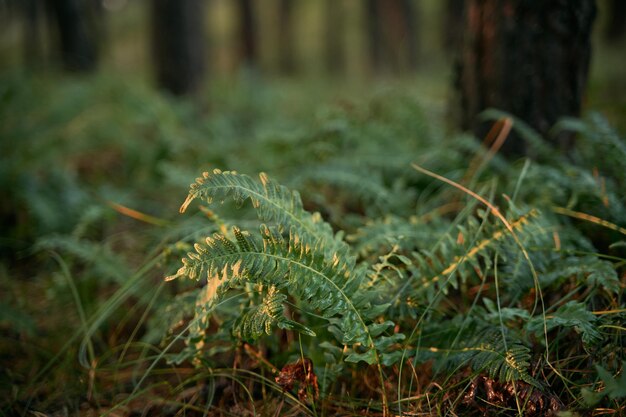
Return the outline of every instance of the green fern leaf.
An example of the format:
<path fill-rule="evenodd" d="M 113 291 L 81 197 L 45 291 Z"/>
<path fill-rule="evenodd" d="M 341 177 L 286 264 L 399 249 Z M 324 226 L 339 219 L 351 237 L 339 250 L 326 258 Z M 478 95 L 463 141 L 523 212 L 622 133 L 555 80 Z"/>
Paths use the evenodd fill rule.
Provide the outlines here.
<path fill-rule="evenodd" d="M 568 328 L 572 328 L 581 335 L 582 340 L 585 345 L 589 345 L 597 342 L 602 339 L 602 335 L 596 324 L 597 318 L 584 304 L 574 301 L 570 301 L 562 306 L 555 312 L 546 316 L 545 326 L 548 331 L 558 326 L 562 326 Z M 544 331 L 543 317 L 539 316 L 532 319 L 527 325 L 527 329 L 532 332 L 539 334 Z"/>
<path fill-rule="evenodd" d="M 371 332 L 379 333 L 379 328 L 375 325 L 370 329 L 367 324 L 381 310 L 372 306 L 365 292 L 359 291 L 365 273 L 337 255 L 330 261 L 322 255 L 321 242 L 313 243 L 302 239 L 292 227 L 287 240 L 277 231 L 262 224 L 259 237 L 262 243 L 236 228 L 232 231 L 238 239 L 233 242 L 218 233 L 195 246 L 195 252 L 191 252 L 182 260 L 183 265 L 171 279 L 184 276 L 194 279 L 206 278 L 215 291 L 206 301 L 209 308 L 229 290 L 240 286 L 245 283 L 263 284 L 287 292 L 319 312 L 326 318 L 339 317 L 343 344 L 359 343 L 364 346 L 373 347 Z M 241 334 L 250 337 L 259 336 L 271 323 L 312 335 L 311 331 L 294 323 L 276 319 L 279 309 L 276 303 L 280 298 L 268 298 L 259 309 L 251 311 L 240 324 Z"/>
<path fill-rule="evenodd" d="M 492 378 L 504 381 L 516 381 L 521 380 L 535 386 L 540 384 L 527 372 L 530 366 L 531 356 L 530 349 L 512 335 L 506 335 L 506 340 L 498 329 L 491 328 L 479 333 L 479 337 L 475 337 L 456 355 L 456 362 L 469 364 L 475 372 L 485 372 Z M 474 344 L 478 341 L 482 343 Z"/>
<path fill-rule="evenodd" d="M 191 184 L 189 193 L 179 212 L 184 212 L 193 200 L 198 199 L 211 203 L 215 200 L 223 202 L 229 197 L 241 206 L 246 200 L 250 200 L 260 220 L 266 223 L 279 224 L 286 228 L 295 227 L 299 234 L 315 241 L 319 240 L 324 242 L 324 249 L 331 253 L 343 246 L 345 247 L 345 243 L 335 236 L 330 225 L 324 222 L 318 212 L 312 214 L 304 210 L 299 193 L 291 190 L 269 179 L 267 175 L 262 172 L 259 176 L 261 183 L 254 181 L 251 177 L 232 171 L 223 171 L 216 169 L 211 173 L 204 172 L 202 176 L 196 179 L 195 183 Z"/>
<path fill-rule="evenodd" d="M 285 318 L 283 314 L 284 310 L 283 304 L 288 296 L 281 293 L 275 286 L 271 286 L 266 293 L 261 304 L 252 307 L 236 321 L 233 330 L 233 334 L 238 338 L 244 340 L 255 340 L 264 334 L 271 334 L 273 325 L 284 329 L 296 330 L 310 336 L 316 336 L 315 332 L 300 324 Z"/>

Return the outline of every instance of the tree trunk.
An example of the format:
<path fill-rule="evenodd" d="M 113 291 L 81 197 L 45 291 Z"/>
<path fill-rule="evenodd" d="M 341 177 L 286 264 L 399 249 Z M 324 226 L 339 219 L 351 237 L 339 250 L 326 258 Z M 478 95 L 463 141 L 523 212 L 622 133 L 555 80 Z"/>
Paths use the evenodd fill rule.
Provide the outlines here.
<path fill-rule="evenodd" d="M 605 37 L 608 42 L 617 42 L 624 38 L 626 31 L 626 0 L 607 0 L 608 6 L 608 20 L 605 32 Z"/>
<path fill-rule="evenodd" d="M 325 10 L 326 40 L 325 38 L 326 48 L 325 52 L 326 58 L 326 67 L 330 73 L 336 75 L 343 71 L 345 65 L 345 61 L 343 31 L 345 23 L 344 8 L 343 10 L 344 3 L 340 0 L 327 0 L 325 6 Z"/>
<path fill-rule="evenodd" d="M 205 62 L 204 0 L 152 0 L 152 47 L 158 85 L 175 95 L 184 95 L 193 93 L 198 91 L 204 78 Z"/>
<path fill-rule="evenodd" d="M 281 0 L 279 6 L 279 66 L 282 73 L 287 74 L 293 74 L 295 70 L 295 51 L 293 33 L 293 14 L 294 4 L 293 0 Z"/>
<path fill-rule="evenodd" d="M 368 26 L 370 50 L 371 64 L 376 72 L 389 71 L 396 73 L 414 70 L 417 64 L 418 49 L 416 23 L 416 11 L 412 0 L 368 0 L 367 7 Z"/>
<path fill-rule="evenodd" d="M 254 10 L 252 0 L 239 0 L 240 29 L 242 49 L 242 54 L 245 66 L 249 68 L 255 68 L 258 64 L 258 60 L 256 24 L 254 17 Z"/>
<path fill-rule="evenodd" d="M 79 72 L 88 72 L 96 69 L 98 58 L 98 27 L 97 20 L 99 16 L 95 8 L 97 4 L 95 1 L 73 0 L 48 0 L 47 4 L 53 18 L 56 22 L 56 27 L 58 34 L 58 41 L 62 62 L 67 70 Z"/>
<path fill-rule="evenodd" d="M 463 35 L 463 30 L 465 19 L 465 0 L 446 0 L 443 12 L 443 43 L 446 51 L 452 55 L 455 55 L 459 52 L 462 45 Z"/>
<path fill-rule="evenodd" d="M 27 68 L 40 68 L 44 63 L 44 48 L 41 33 L 44 15 L 43 3 L 39 0 L 23 0 L 22 6 L 23 16 L 23 44 L 24 62 Z"/>
<path fill-rule="evenodd" d="M 370 61 L 370 65 L 374 72 L 381 72 L 384 66 L 384 60 L 383 53 L 384 47 L 381 23 L 380 22 L 380 16 L 378 0 L 367 0 L 366 6 L 367 20 L 367 27 Z"/>
<path fill-rule="evenodd" d="M 483 137 L 489 127 L 477 121 L 477 114 L 490 107 L 506 111 L 522 119 L 541 134 L 545 136 L 556 121 L 563 116 L 578 116 L 586 84 L 591 51 L 590 38 L 592 25 L 596 13 L 595 0 L 470 0 L 468 4 L 464 49 L 457 82 L 461 98 L 462 128 L 473 130 L 478 137 Z M 521 155 L 526 153 L 526 148 L 519 138 L 511 135 L 501 151 L 510 155 Z M 573 135 L 563 134 L 554 139 L 564 151 L 572 146 Z"/>

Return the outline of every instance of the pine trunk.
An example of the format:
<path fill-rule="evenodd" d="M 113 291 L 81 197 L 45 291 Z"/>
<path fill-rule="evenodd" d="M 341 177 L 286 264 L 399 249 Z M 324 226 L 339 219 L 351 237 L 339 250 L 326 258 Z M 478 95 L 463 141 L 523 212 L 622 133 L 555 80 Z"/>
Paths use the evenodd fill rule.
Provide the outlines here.
<path fill-rule="evenodd" d="M 472 130 L 478 137 L 484 137 L 489 127 L 477 120 L 478 114 L 489 107 L 506 111 L 523 120 L 545 137 L 555 122 L 563 116 L 579 116 L 582 101 L 586 85 L 591 52 L 590 37 L 596 9 L 594 0 L 470 0 L 467 5 L 465 41 L 457 80 L 461 98 L 461 124 L 463 128 Z M 526 155 L 526 148 L 520 139 L 512 135 L 506 142 L 502 150 L 506 155 Z M 565 133 L 554 139 L 563 150 L 571 148 L 573 136 Z"/>
<path fill-rule="evenodd" d="M 67 70 L 78 72 L 88 72 L 96 69 L 98 58 L 98 25 L 96 21 L 99 17 L 96 9 L 97 3 L 93 1 L 75 0 L 48 0 L 48 5 L 52 16 L 56 23 L 56 29 L 58 33 L 58 46 L 63 64 Z"/>
<path fill-rule="evenodd" d="M 242 53 L 244 65 L 249 68 L 255 68 L 258 64 L 256 34 L 256 24 L 254 16 L 253 0 L 240 0 L 239 3 L 240 29 L 242 48 Z"/>
<path fill-rule="evenodd" d="M 204 78 L 205 63 L 204 18 L 204 0 L 152 0 L 152 28 L 153 54 L 156 70 L 156 75 L 159 86 L 176 95 L 184 95 L 193 93 L 198 91 Z"/>

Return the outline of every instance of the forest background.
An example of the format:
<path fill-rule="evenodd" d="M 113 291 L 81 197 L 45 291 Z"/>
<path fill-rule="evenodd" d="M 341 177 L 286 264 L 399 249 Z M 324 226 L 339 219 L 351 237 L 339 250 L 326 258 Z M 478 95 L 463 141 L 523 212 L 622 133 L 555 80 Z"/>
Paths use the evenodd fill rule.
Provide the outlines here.
<path fill-rule="evenodd" d="M 3 415 L 451 415 L 624 414 L 625 224 L 626 12 L 623 1 L 528 2 L 465 1 L 125 0 L 78 1 L 0 1 L 0 223 L 0 390 Z M 191 214 L 178 214 L 193 199 L 204 200 Z M 291 266 L 266 261 L 278 252 Z M 215 258 L 226 250 L 233 257 L 221 264 Z M 307 270 L 327 278 L 326 284 L 316 281 Z M 308 283 L 310 293 L 288 277 Z M 297 250 L 313 247 L 310 259 Z"/>

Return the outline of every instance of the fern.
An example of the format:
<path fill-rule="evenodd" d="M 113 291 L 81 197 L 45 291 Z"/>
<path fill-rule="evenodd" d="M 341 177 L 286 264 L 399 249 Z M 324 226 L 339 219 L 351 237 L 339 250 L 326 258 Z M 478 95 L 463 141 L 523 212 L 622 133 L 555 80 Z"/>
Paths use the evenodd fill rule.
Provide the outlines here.
<path fill-rule="evenodd" d="M 581 337 L 582 342 L 587 346 L 594 344 L 601 340 L 602 336 L 596 324 L 598 319 L 584 304 L 574 301 L 570 301 L 562 306 L 553 313 L 546 316 L 546 321 L 545 325 L 548 331 L 559 326 L 574 329 Z M 544 330 L 543 317 L 536 317 L 529 321 L 526 327 L 531 332 L 539 334 Z"/>
<path fill-rule="evenodd" d="M 427 247 L 435 244 L 437 236 L 445 232 L 448 225 L 442 222 L 423 223 L 413 216 L 408 219 L 390 215 L 370 221 L 346 237 L 361 257 L 365 258 L 390 252 L 394 248 L 404 252 L 409 253 L 419 247 Z"/>
<path fill-rule="evenodd" d="M 611 294 L 616 295 L 619 293 L 620 285 L 617 273 L 610 262 L 601 260 L 594 256 L 571 256 L 563 258 L 558 258 L 551 267 L 551 271 L 543 275 L 541 280 L 544 285 L 558 285 L 565 279 L 571 277 L 575 277 L 577 282 L 581 285 L 587 286 L 596 289 L 601 288 Z"/>
<path fill-rule="evenodd" d="M 261 183 L 256 182 L 248 176 L 239 174 L 233 171 L 223 171 L 216 169 L 211 173 L 205 172 L 202 177 L 197 178 L 195 183 L 191 185 L 189 194 L 180 209 L 181 213 L 185 211 L 191 202 L 196 199 L 201 199 L 210 204 L 215 200 L 223 203 L 227 197 L 231 197 L 237 204 L 241 205 L 249 198 L 260 220 L 267 223 L 274 223 L 296 228 L 300 235 L 305 236 L 314 241 L 320 241 L 324 243 L 323 247 L 331 254 L 337 248 L 343 245 L 339 238 L 335 238 L 331 227 L 323 221 L 319 213 L 310 213 L 304 210 L 299 193 L 274 182 L 263 172 L 259 176 Z"/>
<path fill-rule="evenodd" d="M 286 300 L 287 296 L 281 293 L 275 286 L 271 286 L 264 295 L 262 302 L 258 305 L 252 306 L 246 313 L 239 317 L 234 326 L 233 333 L 238 339 L 247 340 L 255 340 L 264 334 L 270 335 L 274 326 L 284 329 L 297 329 L 302 333 L 312 336 L 317 336 L 314 332 L 306 327 L 285 318 L 283 314 L 284 310 L 283 304 Z"/>
<path fill-rule="evenodd" d="M 108 245 L 94 242 L 87 239 L 81 239 L 73 236 L 53 235 L 39 239 L 36 245 L 36 249 L 41 250 L 58 250 L 64 253 L 70 254 L 91 267 L 92 267 L 96 275 L 121 284 L 125 283 L 132 274 L 125 261 L 120 255 L 112 251 Z"/>
<path fill-rule="evenodd" d="M 362 284 L 366 275 L 363 267 L 357 266 L 345 243 L 332 236 L 330 226 L 317 217 L 304 211 L 298 194 L 271 182 L 266 176 L 261 175 L 262 185 L 255 184 L 249 177 L 216 170 L 213 176 L 207 174 L 192 185 L 190 195 L 181 210 L 185 209 L 193 198 L 201 197 L 209 201 L 218 193 L 232 193 L 232 197 L 239 203 L 250 197 L 262 220 L 285 222 L 273 227 L 262 224 L 258 233 L 249 233 L 233 227 L 233 241 L 222 234 L 216 234 L 196 244 L 182 261 L 183 265 L 169 280 L 185 276 L 192 279 L 207 279 L 211 294 L 204 301 L 207 313 L 229 291 L 249 284 L 269 289 L 261 304 L 253 306 L 237 322 L 234 333 L 242 337 L 254 339 L 269 331 L 273 325 L 311 335 L 316 334 L 305 326 L 282 317 L 282 303 L 285 299 L 284 292 L 296 298 L 309 309 L 314 310 L 337 328 L 340 342 L 345 345 L 362 346 L 346 357 L 348 361 L 364 360 L 371 364 L 377 361 L 374 338 L 394 324 L 388 321 L 382 325 L 372 321 L 388 307 L 378 301 L 378 294 L 363 290 Z M 330 241 L 336 249 L 331 253 L 328 245 Z M 201 335 L 201 329 L 193 334 Z"/>
<path fill-rule="evenodd" d="M 411 296 L 420 298 L 425 294 L 427 299 L 431 300 L 440 289 L 446 295 L 449 286 L 457 289 L 460 282 L 464 282 L 471 276 L 490 267 L 493 253 L 500 250 L 503 241 L 507 241 L 510 237 L 509 232 L 503 227 L 480 223 L 476 218 L 469 217 L 465 225 L 459 225 L 456 236 L 450 233 L 443 237 L 442 241 L 436 250 L 430 250 L 424 249 L 419 252 L 413 252 L 412 259 L 414 263 L 409 269 L 411 276 L 414 281 Z M 519 217 L 511 222 L 511 227 L 518 232 L 525 230 L 537 215 L 537 211 L 532 211 L 527 214 Z M 458 243 L 460 238 L 464 242 L 470 239 L 471 245 Z"/>
<path fill-rule="evenodd" d="M 459 367 L 470 366 L 475 373 L 487 373 L 491 378 L 506 381 L 514 381 L 521 380 L 536 386 L 540 385 L 538 381 L 530 375 L 529 369 L 532 358 L 530 349 L 518 333 L 481 320 L 480 313 L 467 317 L 456 316 L 449 320 L 441 321 L 435 326 L 426 326 L 423 335 L 419 337 L 419 341 L 416 359 L 422 362 L 429 360 L 435 360 L 435 369 L 441 372 L 458 371 Z"/>
<path fill-rule="evenodd" d="M 469 346 L 464 348 L 462 356 L 466 356 L 469 363 L 476 372 L 485 372 L 492 378 L 504 381 L 514 381 L 521 380 L 537 387 L 538 383 L 529 373 L 530 361 L 531 360 L 530 349 L 519 341 L 511 338 L 503 339 L 502 335 L 497 332 L 491 335 L 487 334 L 483 338 L 488 341 L 482 343 L 477 346 Z"/>
<path fill-rule="evenodd" d="M 402 214 L 409 212 L 414 198 L 414 193 L 404 185 L 402 181 L 397 181 L 392 184 L 388 184 L 383 177 L 382 168 L 365 164 L 350 164 L 349 161 L 339 160 L 332 163 L 326 164 L 318 167 L 300 170 L 294 181 L 295 186 L 310 184 L 314 186 L 310 189 L 315 192 L 321 188 L 330 187 L 335 191 L 332 196 L 339 195 L 351 202 L 360 202 L 363 207 L 363 211 L 367 214 L 393 213 Z M 398 179 L 403 179 L 399 169 L 391 178 Z M 407 166 L 406 163 L 399 166 Z M 328 196 L 323 196 L 328 200 Z"/>

